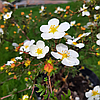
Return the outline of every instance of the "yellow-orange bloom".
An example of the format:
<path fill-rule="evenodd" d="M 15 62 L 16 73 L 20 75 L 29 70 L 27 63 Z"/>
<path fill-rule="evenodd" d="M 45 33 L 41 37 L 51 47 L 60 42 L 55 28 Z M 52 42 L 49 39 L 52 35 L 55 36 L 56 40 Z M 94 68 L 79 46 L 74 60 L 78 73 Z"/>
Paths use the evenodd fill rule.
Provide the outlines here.
<path fill-rule="evenodd" d="M 31 61 L 29 60 L 25 61 L 25 64 L 24 64 L 26 67 L 30 65 Z"/>
<path fill-rule="evenodd" d="M 85 31 L 84 30 L 87 28 L 82 27 L 81 26 L 81 30 Z"/>
<path fill-rule="evenodd" d="M 21 15 L 24 15 L 24 12 L 21 12 Z"/>
<path fill-rule="evenodd" d="M 53 67 L 50 63 L 48 63 L 44 66 L 44 70 L 49 73 L 51 73 L 54 68 Z"/>
<path fill-rule="evenodd" d="M 0 27 L 3 28 L 6 26 L 2 25 Z"/>
<path fill-rule="evenodd" d="M 66 6 L 66 10 L 70 9 L 70 6 Z"/>

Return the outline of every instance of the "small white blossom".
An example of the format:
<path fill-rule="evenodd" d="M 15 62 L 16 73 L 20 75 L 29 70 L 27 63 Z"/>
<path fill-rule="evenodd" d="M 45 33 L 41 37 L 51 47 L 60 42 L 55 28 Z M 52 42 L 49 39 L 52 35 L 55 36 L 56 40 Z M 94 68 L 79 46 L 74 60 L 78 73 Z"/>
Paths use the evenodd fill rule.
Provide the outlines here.
<path fill-rule="evenodd" d="M 82 16 L 86 16 L 84 15 L 89 16 L 90 14 L 89 10 L 88 12 L 87 9 L 89 7 L 85 7 L 85 4 L 83 4 L 83 8 L 80 7 L 80 11 L 82 11 Z"/>
<path fill-rule="evenodd" d="M 100 34 L 99 32 L 96 36 L 99 40 L 96 41 L 96 44 L 100 46 Z"/>
<path fill-rule="evenodd" d="M 7 64 L 5 64 L 11 66 L 12 63 L 13 65 L 14 61 L 7 61 Z"/>
<path fill-rule="evenodd" d="M 31 45 L 29 49 L 30 52 L 28 53 L 32 56 L 37 57 L 37 59 L 44 58 L 45 56 L 49 51 L 49 47 L 44 45 L 46 44 L 42 41 L 40 40 L 38 41 L 37 41 L 36 45 Z"/>
<path fill-rule="evenodd" d="M 70 26 L 74 26 L 76 22 L 77 21 L 71 21 L 70 24 Z"/>
<path fill-rule="evenodd" d="M 56 18 L 51 18 L 53 19 L 49 20 L 48 25 L 43 25 L 40 27 L 40 31 L 43 32 L 41 35 L 42 38 L 46 40 L 53 39 L 59 39 L 63 37 L 64 37 L 65 33 L 66 35 L 65 31 L 67 31 L 70 27 L 69 23 L 68 22 L 64 22 L 59 25 L 59 20 Z"/>
<path fill-rule="evenodd" d="M 0 34 L 4 34 L 4 32 L 2 28 L 0 28 Z"/>
<path fill-rule="evenodd" d="M 56 48 L 57 52 L 51 52 L 51 55 L 57 59 L 61 59 L 62 61 L 60 62 L 64 65 L 69 66 L 79 65 L 79 60 L 76 58 L 80 56 L 79 55 L 76 51 L 69 49 L 68 51 L 68 47 L 65 45 L 61 43 L 57 45 Z"/>
<path fill-rule="evenodd" d="M 22 100 L 28 100 L 29 98 L 29 96 L 28 95 L 24 95 L 22 98 Z"/>
<path fill-rule="evenodd" d="M 95 27 L 97 23 L 95 22 L 88 22 L 84 27 L 86 28 Z"/>
<path fill-rule="evenodd" d="M 96 6 L 95 9 L 98 10 L 100 9 L 100 6 Z"/>
<path fill-rule="evenodd" d="M 31 40 L 25 40 L 23 46 L 20 47 L 20 54 L 22 54 L 25 50 L 25 52 L 29 52 L 29 47 L 36 41 L 34 40 L 29 41 Z"/>
<path fill-rule="evenodd" d="M 88 99 L 86 100 L 100 100 L 100 86 L 95 86 L 93 90 L 89 90 L 89 91 L 85 93 L 85 95 Z"/>
<path fill-rule="evenodd" d="M 5 20 L 9 19 L 11 17 L 12 13 L 12 11 L 8 12 L 7 13 L 3 15 L 4 19 Z"/>
<path fill-rule="evenodd" d="M 54 13 L 65 12 L 67 10 L 60 7 L 57 7 L 55 11 L 54 12 Z"/>
<path fill-rule="evenodd" d="M 29 15 L 26 15 L 26 18 L 29 18 Z"/>
<path fill-rule="evenodd" d="M 81 49 L 82 48 L 85 46 L 83 43 L 77 43 L 75 39 L 73 40 L 68 39 L 66 43 L 70 45 L 72 45 Z"/>
<path fill-rule="evenodd" d="M 41 5 L 41 10 L 40 8 L 39 13 L 41 13 L 46 10 L 44 8 L 46 7 L 42 6 Z"/>
<path fill-rule="evenodd" d="M 20 57 L 15 57 L 15 60 L 22 60 L 22 59 L 21 55 Z"/>

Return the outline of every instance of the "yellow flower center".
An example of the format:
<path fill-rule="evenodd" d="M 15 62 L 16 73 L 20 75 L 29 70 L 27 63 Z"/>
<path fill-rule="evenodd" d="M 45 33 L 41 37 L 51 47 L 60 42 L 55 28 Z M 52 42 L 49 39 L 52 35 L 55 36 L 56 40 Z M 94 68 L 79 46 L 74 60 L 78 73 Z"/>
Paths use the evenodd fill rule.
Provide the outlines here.
<path fill-rule="evenodd" d="M 56 29 L 60 26 L 59 25 L 55 27 L 55 25 L 51 25 L 49 29 L 50 30 L 49 33 L 53 33 L 53 34 L 59 30 Z"/>
<path fill-rule="evenodd" d="M 7 14 L 7 17 L 9 17 L 9 14 Z"/>
<path fill-rule="evenodd" d="M 62 54 L 62 60 L 65 58 L 69 57 L 69 53 L 70 54 L 67 50 L 63 51 L 61 52 L 63 53 L 58 52 L 61 56 Z"/>
<path fill-rule="evenodd" d="M 27 45 L 23 47 L 25 47 L 26 50 L 29 46 Z"/>
<path fill-rule="evenodd" d="M 38 48 L 36 53 L 39 55 L 40 54 L 42 54 L 42 49 L 40 48 Z"/>
<path fill-rule="evenodd" d="M 92 96 L 98 95 L 99 94 L 98 91 L 96 91 L 92 90 Z"/>
<path fill-rule="evenodd" d="M 86 12 L 88 10 L 85 8 L 83 8 L 83 11 Z"/>
<path fill-rule="evenodd" d="M 77 45 L 77 43 L 75 42 L 73 42 L 73 45 Z"/>

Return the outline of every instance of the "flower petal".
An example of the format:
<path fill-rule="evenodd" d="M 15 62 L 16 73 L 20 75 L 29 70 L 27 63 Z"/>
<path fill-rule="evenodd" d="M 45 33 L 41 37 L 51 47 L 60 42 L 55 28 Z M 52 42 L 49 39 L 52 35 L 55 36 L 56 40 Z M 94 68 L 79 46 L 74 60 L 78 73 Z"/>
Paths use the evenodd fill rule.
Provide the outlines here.
<path fill-rule="evenodd" d="M 62 51 L 68 50 L 68 47 L 62 43 L 60 43 L 56 46 L 56 50 L 61 53 L 62 53 Z"/>
<path fill-rule="evenodd" d="M 68 22 L 64 22 L 60 24 L 58 28 L 58 31 L 61 32 L 67 31 L 70 27 L 70 24 Z"/>
<path fill-rule="evenodd" d="M 48 24 L 49 26 L 53 25 L 58 26 L 59 24 L 59 20 L 56 18 L 51 18 L 53 19 L 49 20 Z"/>
<path fill-rule="evenodd" d="M 99 32 L 96 36 L 99 40 L 100 38 L 100 34 Z"/>
<path fill-rule="evenodd" d="M 80 49 L 84 47 L 85 45 L 82 43 L 78 43 L 80 44 L 76 44 L 75 46 L 80 48 Z"/>
<path fill-rule="evenodd" d="M 96 44 L 100 46 L 100 40 L 98 40 L 97 39 Z"/>
<path fill-rule="evenodd" d="M 43 54 L 45 54 L 49 52 L 49 47 L 47 45 L 43 50 Z"/>
<path fill-rule="evenodd" d="M 47 25 L 43 25 L 40 27 L 40 31 L 43 32 L 49 32 L 49 26 Z"/>
<path fill-rule="evenodd" d="M 39 42 L 38 40 L 36 44 L 37 48 L 41 48 L 41 49 L 45 47 L 45 43 L 43 41 L 39 40 Z"/>
<path fill-rule="evenodd" d="M 85 93 L 85 95 L 87 98 L 92 96 L 92 90 L 89 90 L 89 91 Z"/>
<path fill-rule="evenodd" d="M 62 59 L 62 55 L 61 55 L 56 52 L 51 52 L 51 55 L 57 59 Z"/>
<path fill-rule="evenodd" d="M 29 48 L 29 52 L 30 50 L 29 54 L 32 56 L 37 56 L 39 54 L 36 53 L 37 47 L 36 45 L 31 45 Z"/>
<path fill-rule="evenodd" d="M 79 57 L 79 54 L 75 51 L 70 49 L 68 50 L 69 52 L 71 57 Z"/>
<path fill-rule="evenodd" d="M 60 62 L 64 65 L 69 66 L 73 66 L 74 65 L 73 62 L 65 58 Z"/>
<path fill-rule="evenodd" d="M 63 32 L 56 32 L 53 34 L 53 38 L 56 39 L 61 39 L 59 38 L 65 37 L 63 36 L 67 33 Z"/>
<path fill-rule="evenodd" d="M 41 36 L 43 39 L 48 40 L 53 38 L 53 33 L 42 33 Z"/>

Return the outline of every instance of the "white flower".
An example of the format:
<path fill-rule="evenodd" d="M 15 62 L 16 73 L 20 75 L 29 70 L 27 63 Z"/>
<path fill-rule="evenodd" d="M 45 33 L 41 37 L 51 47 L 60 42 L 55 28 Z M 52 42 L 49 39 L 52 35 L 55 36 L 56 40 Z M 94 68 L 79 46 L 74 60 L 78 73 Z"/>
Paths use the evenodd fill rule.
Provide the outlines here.
<path fill-rule="evenodd" d="M 29 96 L 28 95 L 24 95 L 22 98 L 22 100 L 28 100 Z"/>
<path fill-rule="evenodd" d="M 100 86 L 95 86 L 93 90 L 89 90 L 89 91 L 85 93 L 85 95 L 88 99 L 86 100 L 100 100 Z"/>
<path fill-rule="evenodd" d="M 60 7 L 56 7 L 58 8 L 53 12 L 56 13 L 61 12 L 65 12 L 67 10 Z"/>
<path fill-rule="evenodd" d="M 86 16 L 84 15 L 89 16 L 90 14 L 89 10 L 88 12 L 87 9 L 89 7 L 85 7 L 85 4 L 83 4 L 83 8 L 80 8 L 80 11 L 82 11 L 82 16 Z"/>
<path fill-rule="evenodd" d="M 41 5 L 41 10 L 40 8 L 39 13 L 41 13 L 46 10 L 43 9 L 46 7 L 42 6 Z"/>
<path fill-rule="evenodd" d="M 99 32 L 96 36 L 99 40 L 96 41 L 96 44 L 100 46 L 100 34 Z"/>
<path fill-rule="evenodd" d="M 20 57 L 15 57 L 15 60 L 22 60 L 22 59 L 21 55 Z"/>
<path fill-rule="evenodd" d="M 95 9 L 98 10 L 100 9 L 100 6 L 96 6 Z"/>
<path fill-rule="evenodd" d="M 23 46 L 20 47 L 20 54 L 22 54 L 25 50 L 25 52 L 29 52 L 29 47 L 36 41 L 34 40 L 29 41 L 31 40 L 25 40 Z"/>
<path fill-rule="evenodd" d="M 52 18 L 54 19 L 49 20 L 48 25 L 43 25 L 40 27 L 40 31 L 43 32 L 41 35 L 42 38 L 47 40 L 52 39 L 59 39 L 63 37 L 65 36 L 63 35 L 67 34 L 63 31 L 67 31 L 70 27 L 69 23 L 68 22 L 64 22 L 59 25 L 59 20 L 56 18 Z"/>
<path fill-rule="evenodd" d="M 65 35 L 64 38 L 69 39 L 74 39 L 74 35 L 72 38 L 70 35 Z"/>
<path fill-rule="evenodd" d="M 12 14 L 12 11 L 9 11 L 11 12 L 7 12 L 4 16 L 3 14 L 4 20 L 5 20 L 10 18 Z"/>
<path fill-rule="evenodd" d="M 37 57 L 37 59 L 44 58 L 45 56 L 49 51 L 49 47 L 44 45 L 46 44 L 42 41 L 40 40 L 38 41 L 37 41 L 36 45 L 31 45 L 29 49 L 31 51 L 28 53 L 32 56 Z"/>
<path fill-rule="evenodd" d="M 2 28 L 0 28 L 0 34 L 4 34 L 4 32 Z"/>
<path fill-rule="evenodd" d="M 14 61 L 7 61 L 7 64 L 5 64 L 11 66 L 12 63 L 13 65 Z"/>
<path fill-rule="evenodd" d="M 77 21 L 71 21 L 70 24 L 70 26 L 74 26 L 76 22 Z"/>
<path fill-rule="evenodd" d="M 81 49 L 82 48 L 85 46 L 83 43 L 78 43 L 77 44 L 76 39 L 72 40 L 68 39 L 66 43 L 70 45 L 72 45 Z"/>
<path fill-rule="evenodd" d="M 79 55 L 76 51 L 69 49 L 68 51 L 68 47 L 65 45 L 61 43 L 57 45 L 56 48 L 57 52 L 51 52 L 51 55 L 57 59 L 61 59 L 62 61 L 61 62 L 63 65 L 70 66 L 78 65 L 79 64 L 79 60 L 76 58 L 80 56 Z"/>
<path fill-rule="evenodd" d="M 96 23 L 94 22 L 88 22 L 87 25 L 83 26 L 86 28 L 92 27 L 96 25 Z"/>
<path fill-rule="evenodd" d="M 79 97 L 75 97 L 75 100 L 80 100 L 80 98 Z"/>
<path fill-rule="evenodd" d="M 12 43 L 12 46 L 16 47 L 15 48 L 19 46 L 17 43 Z"/>
<path fill-rule="evenodd" d="M 26 15 L 26 18 L 29 18 L 29 15 Z"/>

